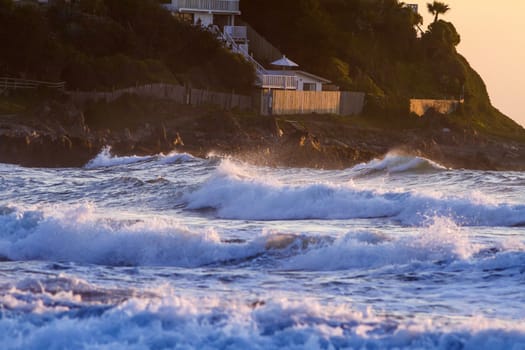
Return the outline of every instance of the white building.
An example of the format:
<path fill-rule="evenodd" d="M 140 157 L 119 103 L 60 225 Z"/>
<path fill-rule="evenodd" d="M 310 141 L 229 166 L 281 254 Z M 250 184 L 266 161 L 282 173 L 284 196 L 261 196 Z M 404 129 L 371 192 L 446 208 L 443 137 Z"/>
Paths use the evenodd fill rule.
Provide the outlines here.
<path fill-rule="evenodd" d="M 322 91 L 322 85 L 331 81 L 307 72 L 296 70 L 268 70 L 255 60 L 250 53 L 247 31 L 247 27 L 243 26 L 236 26 L 236 17 L 241 14 L 239 4 L 241 0 L 171 0 L 171 3 L 163 5 L 175 16 L 194 25 L 199 25 L 214 31 L 225 44 L 234 52 L 241 54 L 250 62 L 255 66 L 257 77 L 256 85 L 265 90 L 277 89 L 305 91 Z"/>
<path fill-rule="evenodd" d="M 323 91 L 323 84 L 332 83 L 329 80 L 307 72 L 299 70 L 266 70 L 265 74 L 263 78 L 264 79 L 261 87 L 265 89 L 278 89 L 304 91 Z"/>
<path fill-rule="evenodd" d="M 225 26 L 234 26 L 236 16 L 241 14 L 239 7 L 239 0 L 172 0 L 170 4 L 165 4 L 164 6 L 182 20 L 187 21 L 196 25 L 201 25 L 205 27 L 216 25 L 222 29 Z"/>

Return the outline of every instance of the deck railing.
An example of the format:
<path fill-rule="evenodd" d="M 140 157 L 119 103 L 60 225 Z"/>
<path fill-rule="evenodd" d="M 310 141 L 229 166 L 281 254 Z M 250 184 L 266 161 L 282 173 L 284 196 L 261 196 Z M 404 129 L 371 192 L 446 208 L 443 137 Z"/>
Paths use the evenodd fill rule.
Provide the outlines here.
<path fill-rule="evenodd" d="M 166 4 L 165 7 L 172 11 L 189 10 L 206 10 L 210 11 L 233 12 L 239 12 L 239 0 L 172 0 L 171 4 Z"/>
<path fill-rule="evenodd" d="M 225 25 L 224 30 L 232 39 L 237 40 L 247 40 L 247 27 L 245 26 L 226 26 Z"/>
<path fill-rule="evenodd" d="M 249 62 L 253 64 L 255 68 L 258 75 L 266 73 L 266 71 L 264 67 L 252 57 L 246 49 L 245 45 L 239 45 L 229 33 L 225 31 L 223 32 L 216 26 L 212 27 L 212 31 L 218 35 L 229 45 L 232 51 L 243 55 Z"/>
<path fill-rule="evenodd" d="M 270 89 L 280 89 L 293 90 L 297 89 L 297 79 L 295 76 L 285 75 L 281 75 L 264 74 L 262 77 L 262 87 Z"/>
<path fill-rule="evenodd" d="M 65 82 L 54 82 L 31 80 L 14 78 L 4 77 L 0 77 L 0 88 L 7 90 L 10 89 L 35 89 L 41 87 L 49 88 L 54 89 L 59 89 L 63 90 L 65 87 Z"/>
<path fill-rule="evenodd" d="M 221 31 L 216 25 L 210 29 L 223 40 L 229 47 L 232 51 L 243 55 L 247 61 L 253 64 L 255 68 L 257 78 L 256 85 L 264 88 L 275 89 L 297 90 L 297 79 L 295 76 L 274 74 L 268 74 L 268 71 L 256 60 L 250 54 L 246 48 L 246 45 L 239 45 L 232 36 L 230 30 Z"/>

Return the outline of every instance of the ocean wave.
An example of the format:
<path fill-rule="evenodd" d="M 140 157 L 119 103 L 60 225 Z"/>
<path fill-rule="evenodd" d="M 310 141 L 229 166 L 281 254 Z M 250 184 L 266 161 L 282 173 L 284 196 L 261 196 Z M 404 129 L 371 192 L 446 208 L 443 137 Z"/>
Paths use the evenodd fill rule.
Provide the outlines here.
<path fill-rule="evenodd" d="M 186 153 L 178 153 L 174 151 L 166 155 L 162 153 L 156 155 L 140 156 L 116 156 L 111 153 L 111 147 L 106 145 L 96 157 L 88 162 L 84 167 L 86 169 L 92 169 L 127 165 L 149 161 L 155 161 L 161 164 L 167 164 L 182 163 L 192 161 L 197 159 Z"/>
<path fill-rule="evenodd" d="M 0 319 L 0 340 L 4 349 L 81 348 L 119 348 L 134 349 L 157 348 L 212 349 L 321 349 L 342 348 L 349 349 L 388 348 L 405 349 L 414 348 L 437 349 L 487 349 L 496 350 L 522 347 L 525 343 L 525 327 L 521 321 L 475 316 L 439 321 L 420 315 L 405 317 L 378 312 L 370 307 L 362 307 L 342 302 L 323 303 L 313 298 L 304 297 L 299 300 L 282 297 L 263 299 L 240 297 L 209 296 L 205 297 L 183 295 L 168 286 L 162 286 L 144 295 L 132 297 L 108 308 L 103 305 L 83 305 L 74 295 L 47 295 L 59 304 L 54 313 L 47 308 L 45 312 L 23 317 L 19 312 L 15 318 L 9 311 L 5 311 Z M 16 303 L 19 291 L 15 289 L 12 294 L 5 295 L 0 302 Z M 45 302 L 31 294 L 35 304 Z M 82 311 L 67 311 L 80 306 Z"/>
<path fill-rule="evenodd" d="M 471 258 L 483 248 L 473 243 L 465 232 L 451 220 L 447 218 L 435 217 L 431 225 L 419 229 L 419 233 L 415 235 L 396 237 L 389 237 L 382 233 L 366 232 L 348 233 L 331 242 L 325 241 L 311 247 L 302 254 L 295 255 L 284 264 L 284 268 L 299 270 L 338 270 L 362 268 L 377 268 L 387 266 L 396 266 L 414 263 L 449 264 L 458 261 L 464 261 Z"/>
<path fill-rule="evenodd" d="M 102 150 L 96 157 L 88 162 L 85 166 L 86 169 L 92 169 L 104 167 L 108 167 L 132 164 L 149 160 L 153 158 L 153 156 L 128 156 L 120 157 L 112 155 L 110 146 L 105 146 Z"/>
<path fill-rule="evenodd" d="M 66 261 L 104 265 L 154 265 L 192 267 L 237 260 L 247 259 L 265 251 L 268 238 L 262 237 L 249 242 L 233 243 L 223 242 L 215 230 L 191 230 L 176 221 L 165 219 L 107 219 L 96 214 L 93 205 L 82 205 L 74 208 L 56 207 L 45 211 L 12 209 L 0 215 L 0 257 L 11 260 L 33 260 Z"/>
<path fill-rule="evenodd" d="M 187 153 L 178 153 L 174 151 L 165 155 L 162 153 L 157 156 L 157 159 L 160 164 L 173 164 L 184 163 L 194 161 L 198 159 Z"/>
<path fill-rule="evenodd" d="M 369 173 L 370 172 L 379 172 L 377 171 L 392 173 L 397 173 L 417 171 L 446 170 L 447 168 L 431 160 L 422 157 L 406 155 L 396 152 L 389 152 L 381 159 L 375 159 L 367 163 L 360 164 L 352 168 L 352 170 Z"/>
<path fill-rule="evenodd" d="M 390 218 L 406 225 L 425 225 L 433 216 L 448 216 L 461 225 L 472 226 L 520 226 L 525 224 L 525 205 L 515 205 L 503 203 L 493 203 L 476 198 L 470 198 L 467 193 L 464 198 L 457 195 L 435 194 L 425 194 L 409 191 L 391 192 L 363 189 L 350 184 L 335 185 L 322 183 L 293 185 L 284 184 L 269 177 L 261 177 L 239 166 L 223 161 L 214 174 L 196 190 L 183 196 L 189 210 L 214 209 L 218 217 L 228 219 L 257 220 L 337 219 L 380 218 Z"/>
<path fill-rule="evenodd" d="M 274 268 L 289 270 L 324 270 L 371 269 L 421 263 L 441 266 L 464 262 L 485 269 L 505 269 L 525 263 L 525 244 L 519 240 L 498 245 L 485 245 L 475 244 L 468 234 L 449 218 L 435 217 L 430 225 L 417 229 L 418 234 L 396 236 L 374 231 L 349 232 L 341 236 L 285 233 L 273 231 L 254 232 L 249 240 L 239 239 L 223 239 L 214 229 L 191 229 L 174 220 L 163 218 L 132 218 L 108 219 L 96 213 L 92 204 L 70 208 L 56 207 L 46 210 L 29 209 L 23 210 L 11 207 L 0 208 L 0 260 L 25 261 L 35 260 L 59 262 L 64 261 L 109 266 L 161 266 L 194 267 L 251 263 L 260 257 Z"/>

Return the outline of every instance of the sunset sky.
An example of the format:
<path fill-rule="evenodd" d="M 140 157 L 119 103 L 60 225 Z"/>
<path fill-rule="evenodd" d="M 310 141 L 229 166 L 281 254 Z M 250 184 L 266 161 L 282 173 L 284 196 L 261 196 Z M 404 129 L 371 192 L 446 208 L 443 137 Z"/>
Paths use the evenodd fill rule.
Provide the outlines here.
<path fill-rule="evenodd" d="M 463 0 L 443 1 L 448 4 L 452 9 L 442 18 L 453 23 L 460 34 L 462 40 L 458 50 L 482 77 L 486 83 L 493 105 L 501 111 L 525 127 L 525 109 L 523 105 L 525 101 L 525 29 L 522 18 L 525 11 L 525 0 L 485 1 Z M 424 28 L 431 22 L 433 17 L 427 12 L 426 3 L 431 1 L 418 1 L 406 1 L 406 3 L 419 3 L 420 13 L 425 16 Z"/>

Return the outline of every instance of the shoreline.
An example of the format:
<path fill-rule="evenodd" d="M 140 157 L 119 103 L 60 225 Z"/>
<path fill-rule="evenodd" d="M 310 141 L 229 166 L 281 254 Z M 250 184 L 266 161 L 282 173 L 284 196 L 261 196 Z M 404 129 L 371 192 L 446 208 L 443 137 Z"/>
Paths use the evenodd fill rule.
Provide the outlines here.
<path fill-rule="evenodd" d="M 525 171 L 525 143 L 477 134 L 465 129 L 443 128 L 438 125 L 434 128 L 390 130 L 361 126 L 354 122 L 354 117 L 344 117 L 313 115 L 266 117 L 229 112 L 207 107 L 196 108 L 171 104 L 165 101 L 147 101 L 155 111 L 157 118 L 141 116 L 137 117 L 134 124 L 111 127 L 90 128 L 85 119 L 93 121 L 93 113 L 100 120 L 118 119 L 109 108 L 104 113 L 84 111 L 69 103 L 48 102 L 26 115 L 0 115 L 0 162 L 32 167 L 82 167 L 99 154 L 103 147 L 110 146 L 116 156 L 167 154 L 174 150 L 205 158 L 210 153 L 228 156 L 256 165 L 287 167 L 299 167 L 333 169 L 343 169 L 382 157 L 391 152 L 427 158 L 448 168 L 478 170 Z M 154 113 L 146 109 L 145 116 Z"/>

